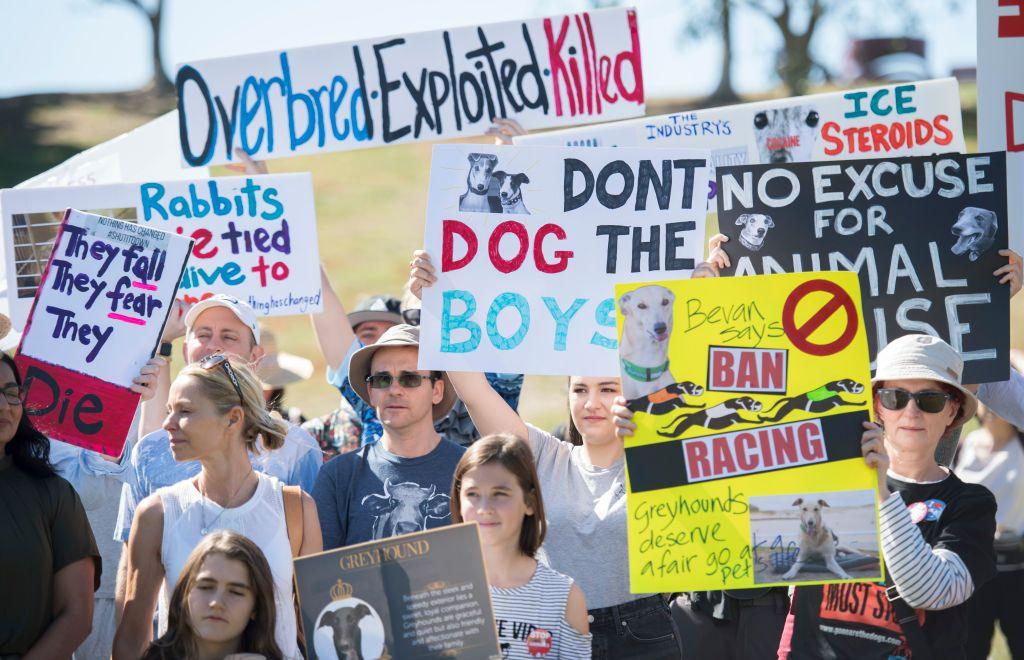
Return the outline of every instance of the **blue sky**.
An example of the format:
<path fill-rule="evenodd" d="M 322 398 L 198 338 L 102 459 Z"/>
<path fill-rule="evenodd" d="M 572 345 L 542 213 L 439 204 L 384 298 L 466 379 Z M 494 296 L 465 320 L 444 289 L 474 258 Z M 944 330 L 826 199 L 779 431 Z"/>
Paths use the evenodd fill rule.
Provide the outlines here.
<path fill-rule="evenodd" d="M 169 63 L 275 49 L 559 13 L 587 7 L 581 0 L 375 0 L 165 0 L 165 51 Z M 150 77 L 148 22 L 137 12 L 117 0 L 0 0 L 5 29 L 4 48 L 0 49 L 0 97 L 42 92 L 95 92 L 128 90 L 142 85 Z M 681 43 L 680 31 L 687 10 L 700 0 L 635 0 L 640 24 L 645 84 L 649 97 L 697 96 L 709 92 L 717 81 L 718 44 L 711 39 Z M 933 76 L 947 75 L 951 67 L 975 64 L 976 40 L 975 2 L 964 2 L 957 12 L 937 0 L 890 0 L 919 6 L 925 16 L 919 27 L 929 43 L 929 62 Z M 746 10 L 738 15 L 734 29 L 736 59 L 733 78 L 740 93 L 760 92 L 775 86 L 771 66 L 778 41 L 774 28 L 762 18 Z M 816 53 L 835 71 L 842 71 L 850 37 L 893 35 L 898 28 L 878 15 L 871 25 L 849 27 L 841 21 L 826 21 L 815 41 Z M 870 4 L 879 0 L 842 0 Z"/>

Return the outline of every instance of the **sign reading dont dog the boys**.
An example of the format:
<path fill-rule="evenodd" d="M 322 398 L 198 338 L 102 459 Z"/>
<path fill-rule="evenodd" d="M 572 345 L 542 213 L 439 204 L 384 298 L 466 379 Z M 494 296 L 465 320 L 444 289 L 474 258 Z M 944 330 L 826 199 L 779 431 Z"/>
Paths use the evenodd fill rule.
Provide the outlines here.
<path fill-rule="evenodd" d="M 322 305 L 312 181 L 309 173 L 299 173 L 187 180 L 145 181 L 140 183 L 5 190 L 0 193 L 6 253 L 16 257 L 5 262 L 12 323 L 19 328 L 24 322 L 64 209 L 70 207 L 92 211 L 150 228 L 190 237 L 194 241 L 190 263 L 183 273 L 178 294 L 189 304 L 216 293 L 227 293 L 247 302 L 261 315 L 302 314 L 319 311 Z"/>
<path fill-rule="evenodd" d="M 154 353 L 191 248 L 190 239 L 140 225 L 68 209 L 62 221 L 16 355 L 26 388 L 25 411 L 46 436 L 114 456 L 119 456 L 140 396 L 129 389 L 145 363 Z"/>
<path fill-rule="evenodd" d="M 612 375 L 617 373 L 613 286 L 617 282 L 688 276 L 703 255 L 706 178 L 706 153 L 671 149 L 604 149 L 452 145 L 434 147 L 424 243 L 437 271 L 438 283 L 424 291 L 419 360 L 421 368 L 561 375 Z"/>
<path fill-rule="evenodd" d="M 397 658 L 423 660 L 454 658 L 501 659 L 486 573 L 476 523 L 449 526 L 351 546 L 294 560 L 303 628 L 310 659 L 323 660 L 346 658 Z"/>
<path fill-rule="evenodd" d="M 638 429 L 626 443 L 629 556 L 631 591 L 638 593 L 747 588 L 777 584 L 804 584 L 846 580 L 876 580 L 881 577 L 875 495 L 876 476 L 861 458 L 860 439 L 870 414 L 871 389 L 866 340 L 855 273 L 807 273 L 738 278 L 711 278 L 618 285 L 616 289 L 621 384 Z"/>
<path fill-rule="evenodd" d="M 261 53 L 189 63 L 179 67 L 176 78 L 182 156 L 187 164 L 196 166 L 231 162 L 237 147 L 260 159 L 298 154 L 355 149 L 419 140 L 483 134 L 495 117 L 512 117 L 529 129 L 560 126 L 643 115 L 645 107 L 638 27 L 634 9 L 613 9 Z"/>
<path fill-rule="evenodd" d="M 998 251 L 1007 248 L 1007 218 L 1005 154 L 998 153 L 878 159 L 815 164 L 756 165 L 718 168 L 718 215 L 721 231 L 731 238 L 726 247 L 733 265 L 722 274 L 740 275 L 827 270 L 849 270 L 859 273 L 871 359 L 890 341 L 908 333 L 925 333 L 943 338 L 962 354 L 965 362 L 964 382 L 979 383 L 1005 380 L 1008 376 L 1009 324 L 1009 286 L 999 284 L 993 272 L 1008 262 Z"/>

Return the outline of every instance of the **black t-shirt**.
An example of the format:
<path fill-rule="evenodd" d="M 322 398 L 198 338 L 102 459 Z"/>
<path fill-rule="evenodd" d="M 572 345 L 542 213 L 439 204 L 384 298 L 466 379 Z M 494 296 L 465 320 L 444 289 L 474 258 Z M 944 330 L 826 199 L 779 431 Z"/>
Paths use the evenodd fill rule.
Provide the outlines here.
<path fill-rule="evenodd" d="M 781 648 L 789 648 L 788 658 L 912 658 L 893 609 L 887 598 L 883 584 L 859 582 L 796 588 Z M 943 548 L 958 554 L 968 570 L 976 589 L 996 575 L 993 545 L 996 504 L 994 497 L 985 487 L 975 484 L 966 484 L 951 473 L 945 480 L 934 484 L 915 484 L 888 478 L 889 490 L 900 492 L 926 542 L 934 548 Z M 967 602 L 944 610 L 917 610 L 918 618 L 935 658 L 964 658 Z"/>

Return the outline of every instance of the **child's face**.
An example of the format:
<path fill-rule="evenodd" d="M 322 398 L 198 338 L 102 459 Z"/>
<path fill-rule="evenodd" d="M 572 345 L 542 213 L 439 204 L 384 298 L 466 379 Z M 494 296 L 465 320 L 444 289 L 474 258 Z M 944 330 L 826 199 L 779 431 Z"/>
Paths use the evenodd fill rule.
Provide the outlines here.
<path fill-rule="evenodd" d="M 240 561 L 215 553 L 207 556 L 204 560 L 196 581 L 189 593 L 187 603 L 190 622 L 198 637 L 209 642 L 226 642 L 240 637 L 253 614 L 255 603 L 255 596 L 251 587 L 248 568 Z"/>
<path fill-rule="evenodd" d="M 467 522 L 474 522 L 478 524 L 482 542 L 486 545 L 492 545 L 508 543 L 517 544 L 524 516 L 534 514 L 533 508 L 526 503 L 525 494 L 514 474 L 496 461 L 471 469 L 463 475 L 460 492 L 461 516 Z"/>

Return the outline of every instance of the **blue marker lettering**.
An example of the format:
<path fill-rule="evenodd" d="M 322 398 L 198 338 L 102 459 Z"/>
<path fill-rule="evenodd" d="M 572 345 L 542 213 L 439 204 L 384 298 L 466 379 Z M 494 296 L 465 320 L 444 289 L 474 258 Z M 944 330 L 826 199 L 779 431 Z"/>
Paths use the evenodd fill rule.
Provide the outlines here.
<path fill-rule="evenodd" d="M 441 337 L 441 353 L 466 353 L 476 350 L 480 342 L 482 333 L 479 324 L 469 319 L 475 314 L 477 306 L 474 296 L 470 292 L 462 290 L 443 291 L 442 298 Z M 467 329 L 470 335 L 469 339 L 456 343 L 452 343 L 451 338 L 452 330 Z M 465 312 L 453 316 L 451 309 L 453 300 L 461 300 L 465 306 Z"/>
<path fill-rule="evenodd" d="M 582 306 L 586 303 L 587 299 L 583 298 L 576 298 L 568 310 L 563 312 L 554 298 L 544 296 L 542 299 L 556 323 L 556 329 L 554 341 L 554 350 L 559 351 L 566 351 L 568 325 L 571 320 L 578 312 Z"/>

